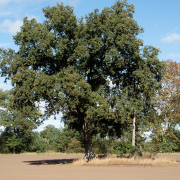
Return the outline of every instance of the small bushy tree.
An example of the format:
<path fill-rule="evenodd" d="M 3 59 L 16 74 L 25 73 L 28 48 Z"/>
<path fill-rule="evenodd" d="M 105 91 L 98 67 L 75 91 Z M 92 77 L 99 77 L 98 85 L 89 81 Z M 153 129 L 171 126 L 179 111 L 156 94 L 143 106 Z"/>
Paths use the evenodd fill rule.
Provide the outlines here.
<path fill-rule="evenodd" d="M 38 136 L 36 136 L 32 141 L 31 145 L 30 146 L 31 151 L 40 153 L 41 152 L 45 152 L 49 150 L 49 140 L 48 140 L 45 138 Z"/>
<path fill-rule="evenodd" d="M 13 151 L 14 155 L 16 153 L 16 149 L 18 153 L 19 152 L 28 150 L 28 147 L 30 142 L 31 136 L 33 131 L 32 130 L 37 128 L 37 126 L 41 124 L 40 117 L 41 119 L 41 113 L 36 109 L 28 115 L 26 113 L 19 110 L 13 108 L 12 100 L 13 98 L 12 91 L 4 91 L 0 88 L 0 126 L 4 126 L 5 130 L 4 128 L 3 136 L 5 136 L 6 146 L 8 146 L 11 152 Z"/>
<path fill-rule="evenodd" d="M 72 138 L 68 144 L 68 147 L 66 151 L 68 153 L 84 153 L 85 151 L 85 150 L 81 142 L 75 138 Z"/>
<path fill-rule="evenodd" d="M 94 135 L 92 140 L 95 153 L 99 155 L 100 156 L 107 156 L 108 154 L 113 153 L 113 145 L 115 141 L 114 138 L 108 137 L 102 138 L 98 135 L 95 136 Z"/>
<path fill-rule="evenodd" d="M 121 141 L 117 142 L 113 147 L 114 151 L 114 153 L 118 155 L 122 155 L 135 152 L 136 151 L 136 147 L 132 146 L 132 143 L 130 141 L 124 142 L 126 141 Z"/>

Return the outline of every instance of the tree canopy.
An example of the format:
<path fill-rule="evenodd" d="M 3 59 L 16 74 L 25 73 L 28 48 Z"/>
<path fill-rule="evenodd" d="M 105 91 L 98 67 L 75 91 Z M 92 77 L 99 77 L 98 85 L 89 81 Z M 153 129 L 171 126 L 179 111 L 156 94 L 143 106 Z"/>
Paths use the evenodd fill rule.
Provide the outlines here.
<path fill-rule="evenodd" d="M 124 130 L 126 130 L 132 122 L 133 114 L 135 112 L 137 118 L 144 117 L 152 108 L 152 103 L 151 98 L 155 95 L 156 91 L 160 86 L 160 81 L 165 64 L 159 61 L 158 57 L 159 49 L 152 46 L 143 47 L 143 40 L 139 39 L 138 35 L 143 33 L 143 28 L 139 26 L 133 18 L 134 6 L 129 4 L 125 1 L 118 0 L 114 5 L 108 8 L 104 8 L 100 13 L 98 8 L 84 17 L 79 19 L 74 15 L 72 7 L 57 3 L 57 6 L 42 9 L 46 19 L 43 23 L 38 23 L 35 19 L 29 20 L 25 17 L 20 31 L 13 37 L 15 44 L 19 46 L 18 52 L 11 50 L 0 49 L 1 67 L 1 75 L 11 80 L 13 87 L 13 102 L 15 107 L 27 113 L 32 112 L 38 102 L 45 101 L 45 114 L 46 118 L 56 113 L 63 112 L 63 121 L 71 127 L 84 133 L 85 143 L 85 156 L 88 160 L 94 157 L 91 139 L 92 134 L 100 133 L 103 136 L 109 135 L 120 137 Z"/>

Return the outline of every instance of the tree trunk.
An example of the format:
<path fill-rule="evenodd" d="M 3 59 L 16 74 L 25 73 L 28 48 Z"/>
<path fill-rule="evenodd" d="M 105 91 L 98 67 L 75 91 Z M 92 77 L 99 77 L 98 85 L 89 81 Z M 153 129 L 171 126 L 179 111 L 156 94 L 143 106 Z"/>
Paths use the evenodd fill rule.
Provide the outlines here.
<path fill-rule="evenodd" d="M 13 154 L 15 154 L 15 147 L 13 147 Z"/>
<path fill-rule="evenodd" d="M 167 124 L 166 119 L 166 115 L 165 113 L 165 118 L 164 129 L 164 133 L 163 134 L 167 133 L 166 132 L 166 122 Z"/>
<path fill-rule="evenodd" d="M 89 161 L 95 158 L 96 157 L 93 149 L 92 142 L 91 133 L 89 128 L 88 130 L 88 124 L 85 122 L 83 126 L 84 128 L 83 127 L 84 131 L 84 139 L 85 145 L 84 143 L 85 147 L 85 153 L 84 160 L 88 162 Z"/>
<path fill-rule="evenodd" d="M 135 113 L 134 111 L 133 123 L 133 127 L 132 140 L 132 146 L 135 146 L 135 126 L 136 120 Z"/>
<path fill-rule="evenodd" d="M 15 154 L 15 147 L 13 147 L 13 154 Z M 15 128 L 14 126 L 14 135 L 16 135 Z"/>
<path fill-rule="evenodd" d="M 146 138 L 146 136 L 140 143 L 139 151 L 139 155 L 142 157 L 143 154 L 142 147 L 141 143 L 144 142 L 145 142 Z M 143 138 L 139 130 L 138 131 L 138 126 L 136 124 L 136 133 L 137 131 L 139 135 L 142 139 Z"/>

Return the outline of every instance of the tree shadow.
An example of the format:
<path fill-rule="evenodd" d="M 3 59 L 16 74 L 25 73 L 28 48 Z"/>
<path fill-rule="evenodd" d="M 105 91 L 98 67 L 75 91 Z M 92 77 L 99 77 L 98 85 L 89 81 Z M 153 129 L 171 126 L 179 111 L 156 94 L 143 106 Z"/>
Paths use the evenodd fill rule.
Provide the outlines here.
<path fill-rule="evenodd" d="M 50 165 L 65 164 L 69 164 L 73 162 L 74 161 L 79 160 L 77 159 L 54 159 L 50 160 L 44 160 L 30 161 L 23 161 L 24 163 L 28 163 L 28 165 Z"/>

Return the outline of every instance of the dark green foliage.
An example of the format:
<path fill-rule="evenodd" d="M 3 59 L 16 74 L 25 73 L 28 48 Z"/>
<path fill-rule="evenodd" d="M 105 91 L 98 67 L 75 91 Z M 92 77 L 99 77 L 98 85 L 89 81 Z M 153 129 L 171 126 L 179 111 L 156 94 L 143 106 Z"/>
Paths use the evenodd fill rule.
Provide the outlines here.
<path fill-rule="evenodd" d="M 72 150 L 72 146 L 69 148 L 69 143 L 72 144 L 77 141 L 78 146 L 76 147 L 77 149 L 77 151 L 79 151 L 78 148 L 83 151 L 81 148 L 82 148 L 82 145 L 80 144 L 84 144 L 83 141 L 83 139 L 82 134 L 81 134 L 78 132 L 72 129 L 69 129 L 66 125 L 64 128 L 57 132 L 57 134 L 55 136 L 55 144 L 57 151 L 64 152 L 66 152 L 68 148 L 70 149 L 67 151 L 71 152 L 70 151 L 74 152 L 76 151 Z"/>
<path fill-rule="evenodd" d="M 123 141 L 119 141 L 121 142 L 117 142 L 113 147 L 114 151 L 114 153 L 118 155 L 122 155 L 132 153 L 136 151 L 138 149 L 134 147 L 130 141 L 127 142 Z"/>
<path fill-rule="evenodd" d="M 156 134 L 153 136 L 151 141 L 147 143 L 149 145 L 149 149 L 150 151 L 161 152 L 179 152 L 180 150 L 179 146 L 180 142 L 179 134 L 179 130 L 177 130 L 167 129 L 166 133 L 164 134 L 160 133 L 162 134 Z"/>
<path fill-rule="evenodd" d="M 177 138 L 175 142 L 177 146 L 176 150 L 175 148 L 174 151 L 179 152 L 180 152 L 180 131 L 178 130 L 173 130 L 173 133 L 176 138 Z"/>
<path fill-rule="evenodd" d="M 39 133 L 34 131 L 31 137 L 31 142 L 29 146 L 29 150 L 32 152 L 45 152 L 50 150 L 59 152 L 76 153 L 84 152 L 83 143 L 82 139 L 83 139 L 79 133 L 74 130 L 70 129 L 68 129 L 68 127 L 58 129 L 56 128 L 52 125 L 47 125 L 44 129 L 44 130 Z"/>
<path fill-rule="evenodd" d="M 97 136 L 93 136 L 92 143 L 93 143 L 94 151 L 96 154 L 100 155 L 105 156 L 111 153 L 113 153 L 113 145 L 115 142 L 115 140 L 114 139 L 110 137 L 102 138 L 100 136 L 96 135 Z"/>
<path fill-rule="evenodd" d="M 0 135 L 0 153 L 6 154 L 10 152 L 10 150 L 8 146 L 6 144 L 6 140 L 7 138 L 4 132 L 3 131 Z"/>
<path fill-rule="evenodd" d="M 52 8 L 48 7 L 43 9 L 44 14 L 47 19 L 44 23 L 37 23 L 35 19 L 29 20 L 26 17 L 20 31 L 14 36 L 15 44 L 19 45 L 19 51 L 16 53 L 11 50 L 1 50 L 1 73 L 3 76 L 8 75 L 14 86 L 14 101 L 19 108 L 26 108 L 26 112 L 35 107 L 35 102 L 43 99 L 47 101 L 46 112 L 46 116 L 61 111 L 67 114 L 66 120 L 76 129 L 81 129 L 84 120 L 88 122 L 88 126 L 93 133 L 108 131 L 112 134 L 115 132 L 120 136 L 122 127 L 128 126 L 127 118 L 121 115 L 122 111 L 130 115 L 130 107 L 136 108 L 137 113 L 142 111 L 142 107 L 148 104 L 157 87 L 156 85 L 161 76 L 161 71 L 164 64 L 157 59 L 158 49 L 151 47 L 144 48 L 142 57 L 140 51 L 143 44 L 141 39 L 137 39 L 137 35 L 143 32 L 143 28 L 139 27 L 136 21 L 133 20 L 134 6 L 124 2 L 118 1 L 110 8 L 104 8 L 101 13 L 97 9 L 85 17 L 86 22 L 78 21 L 74 14 L 71 7 L 60 4 Z M 123 105 L 121 99 L 125 94 L 121 94 L 122 90 L 127 96 L 125 105 Z M 111 92 L 108 80 L 111 80 L 115 87 L 114 91 Z M 111 105 L 118 110 L 109 109 Z M 106 128 L 111 125 L 112 129 Z M 69 121 L 72 116 L 73 120 Z M 79 117 L 82 113 L 82 118 Z M 136 92 L 134 97 L 134 90 Z"/>
<path fill-rule="evenodd" d="M 0 139 L 0 152 L 3 153 L 20 153 L 26 151 L 30 151 L 30 145 L 32 140 L 30 135 L 28 135 L 24 132 L 26 132 L 26 129 L 22 130 L 20 130 L 16 128 L 15 132 L 17 132 L 14 135 L 14 128 L 10 127 L 6 127 L 2 133 L 1 132 Z M 33 133 L 32 131 L 31 134 Z"/>
<path fill-rule="evenodd" d="M 49 146 L 47 147 L 51 150 L 57 150 L 56 147 L 56 139 L 58 135 L 58 132 L 61 130 L 57 128 L 56 128 L 52 125 L 47 125 L 44 129 L 44 130 L 40 132 L 40 137 L 47 139 L 49 142 Z"/>
<path fill-rule="evenodd" d="M 85 150 L 81 142 L 75 138 L 73 138 L 69 141 L 68 145 L 68 149 L 67 147 L 66 153 L 84 153 L 85 151 Z"/>
<path fill-rule="evenodd" d="M 39 136 L 35 138 L 34 137 L 30 146 L 30 151 L 34 152 L 38 152 L 38 153 L 42 152 L 46 152 L 46 151 L 50 150 L 49 147 L 49 140 L 45 139 L 47 138 L 43 138 Z"/>
<path fill-rule="evenodd" d="M 5 91 L 3 92 L 1 88 L 0 91 L 0 107 L 1 105 L 0 114 L 0 125 L 4 126 L 4 131 L 2 132 L 1 137 L 3 140 L 4 147 L 6 150 L 8 146 L 9 151 L 14 153 L 17 152 L 28 151 L 30 141 L 31 141 L 32 130 L 36 128 L 39 124 L 40 126 L 40 114 L 37 110 L 33 112 L 29 115 L 28 116 L 24 113 L 16 109 L 13 109 L 12 101 L 13 97 L 11 93 L 11 91 Z"/>
<path fill-rule="evenodd" d="M 176 142 L 171 141 L 169 142 L 165 141 L 167 142 L 162 142 L 159 149 L 159 152 L 173 152 L 177 151 L 178 147 L 176 143 Z"/>

